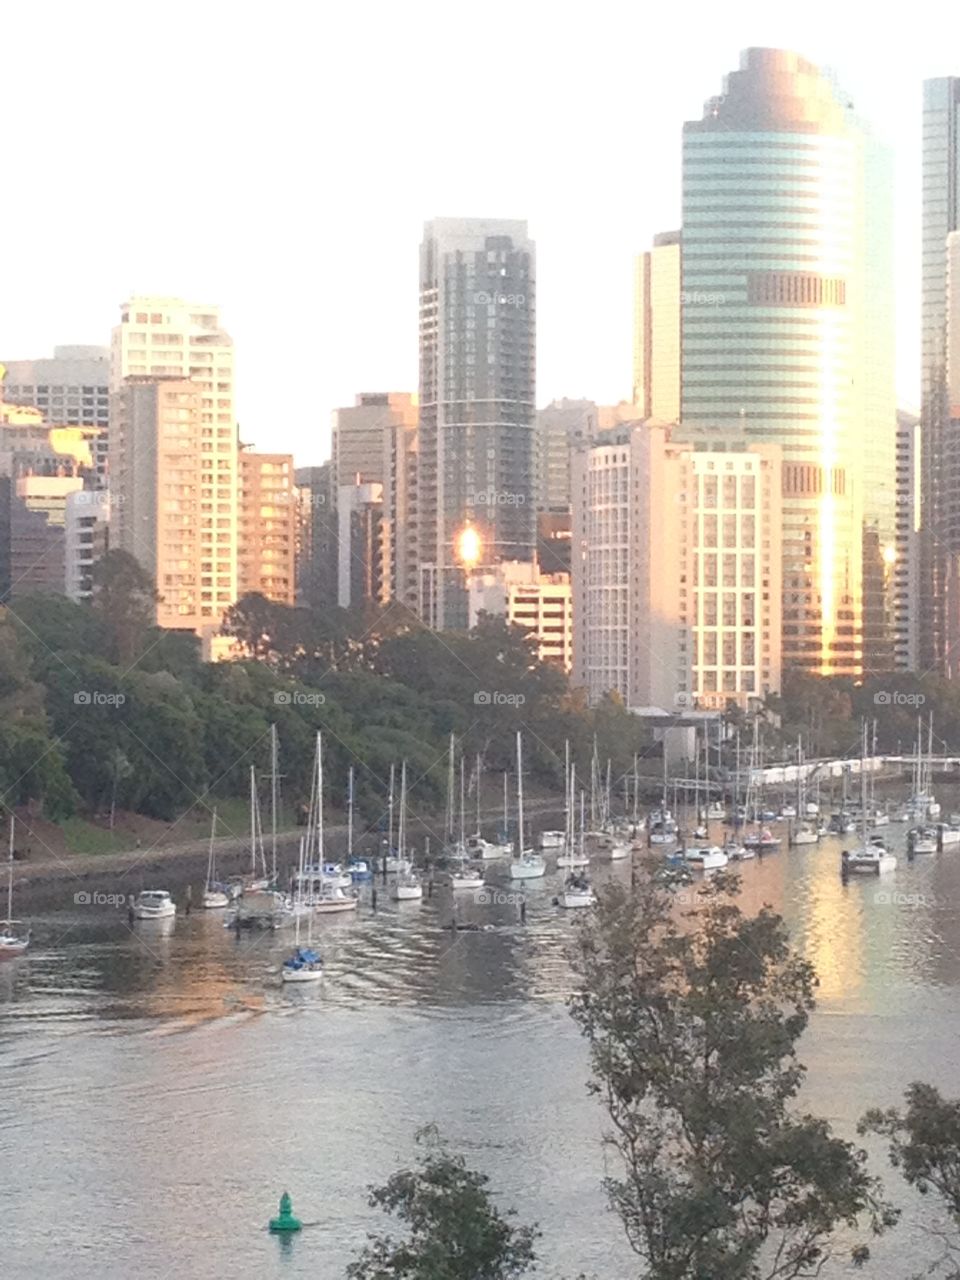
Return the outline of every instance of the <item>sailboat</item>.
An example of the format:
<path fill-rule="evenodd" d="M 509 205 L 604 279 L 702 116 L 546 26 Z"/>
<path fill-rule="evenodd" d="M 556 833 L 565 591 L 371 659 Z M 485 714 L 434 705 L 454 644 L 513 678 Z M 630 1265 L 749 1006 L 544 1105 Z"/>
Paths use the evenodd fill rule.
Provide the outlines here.
<path fill-rule="evenodd" d="M 408 870 L 401 872 L 393 886 L 392 895 L 395 901 L 419 901 L 423 896 L 422 884 L 411 863 Z M 406 810 L 407 788 L 407 768 L 405 759 L 401 766 L 401 779 L 398 830 L 398 848 L 401 858 L 406 854 Z"/>
<path fill-rule="evenodd" d="M 476 857 L 483 858 L 487 856 L 486 851 L 487 843 L 480 834 L 480 815 L 479 782 L 477 788 L 477 833 L 468 840 L 465 836 L 465 787 L 464 762 L 461 756 L 460 783 L 460 834 L 458 842 L 453 847 L 453 854 L 448 879 L 449 886 L 455 890 L 481 888 L 484 882 L 483 872 L 468 863 L 467 852 L 471 852 Z M 480 773 L 480 760 L 478 755 L 477 762 L 477 778 Z M 451 780 L 452 778 L 452 755 L 451 757 Z"/>
<path fill-rule="evenodd" d="M 546 864 L 542 855 L 524 847 L 523 769 L 522 764 L 522 735 L 518 729 L 516 736 L 518 830 L 517 846 L 520 853 L 510 865 L 511 879 L 531 879 L 544 877 L 546 870 Z"/>
<path fill-rule="evenodd" d="M 355 781 L 354 767 L 350 765 L 348 771 L 347 796 L 347 856 L 346 871 L 354 882 L 370 881 L 373 877 L 373 871 L 369 862 L 365 859 L 357 857 L 354 853 L 354 803 Z"/>
<path fill-rule="evenodd" d="M 867 728 L 865 720 L 862 727 L 860 779 L 861 787 L 860 824 L 860 844 L 851 851 L 843 850 L 841 857 L 841 875 L 845 876 L 852 873 L 880 874 L 894 869 L 897 864 L 896 856 L 887 850 L 881 837 L 874 835 L 868 837 L 868 811 L 867 782 L 865 764 L 867 741 Z"/>
<path fill-rule="evenodd" d="M 508 775 L 506 770 L 503 775 L 503 824 L 497 840 L 491 846 L 493 852 L 488 856 L 497 857 L 512 855 L 514 851 L 514 843 L 509 838 L 509 811 L 508 788 Z"/>
<path fill-rule="evenodd" d="M 572 870 L 565 881 L 563 889 L 557 900 L 557 905 L 566 909 L 572 909 L 590 907 L 596 904 L 596 898 L 587 872 L 582 870 Z M 572 828 L 572 838 L 576 843 L 583 861 L 580 866 L 584 865 L 587 861 L 585 853 L 585 796 L 581 790 L 579 836 L 577 832 L 575 817 Z M 571 772 L 571 787 L 576 776 Z"/>
<path fill-rule="evenodd" d="M 793 832 L 791 839 L 792 845 L 806 845 L 818 843 L 820 836 L 818 822 L 809 820 L 805 816 L 808 812 L 806 778 L 802 741 L 802 735 L 797 741 L 797 784 L 796 815 L 803 815 Z"/>
<path fill-rule="evenodd" d="M 217 819 L 217 810 L 214 806 L 212 817 L 208 854 L 208 863 L 206 881 L 202 899 L 202 906 L 207 909 L 219 909 L 226 908 L 229 904 L 231 898 L 224 885 L 218 881 L 216 875 L 215 842 Z"/>
<path fill-rule="evenodd" d="M 272 883 L 266 861 L 266 851 L 264 846 L 261 814 L 257 789 L 255 766 L 250 766 L 250 833 L 251 861 L 249 873 L 242 881 L 242 891 L 253 893 L 263 892 L 269 889 Z"/>
<path fill-rule="evenodd" d="M 0 959 L 13 958 L 22 954 L 28 949 L 32 931 L 21 922 L 13 919 L 13 875 L 15 818 L 12 812 L 10 817 L 8 862 L 7 909 L 7 919 L 0 921 Z"/>
<path fill-rule="evenodd" d="M 306 840 L 300 839 L 299 875 L 297 879 L 293 906 L 295 917 L 295 947 L 293 952 L 283 963 L 281 970 L 281 978 L 284 983 L 301 983 L 317 981 L 323 976 L 323 958 L 309 945 L 312 941 L 312 910 L 308 915 L 307 947 L 302 947 L 300 943 L 300 918 L 303 913 L 303 895 Z"/>
<path fill-rule="evenodd" d="M 663 785 L 662 798 L 659 809 L 652 811 L 648 821 L 648 838 L 651 845 L 665 845 L 675 843 L 677 838 L 677 825 L 672 816 L 668 803 L 668 786 L 666 741 L 663 745 Z"/>
<path fill-rule="evenodd" d="M 356 890 L 345 894 L 344 874 L 340 865 L 325 862 L 324 812 L 323 791 L 324 783 L 322 735 L 319 731 L 316 736 L 315 758 L 303 865 L 295 878 L 294 911 L 299 893 L 300 906 L 319 914 L 331 914 L 356 910 L 358 905 Z"/>
<path fill-rule="evenodd" d="M 763 852 L 772 851 L 780 847 L 780 838 L 774 836 L 768 827 L 762 825 L 764 815 L 762 778 L 763 778 L 761 755 L 759 741 L 759 721 L 755 717 L 753 743 L 750 760 L 746 810 L 749 819 L 751 812 L 755 815 L 756 829 L 754 833 L 745 836 L 742 842 L 745 848 Z"/>
<path fill-rule="evenodd" d="M 575 868 L 590 865 L 584 849 L 582 837 L 578 846 L 576 835 L 576 824 L 574 804 L 576 769 L 570 758 L 569 739 L 565 748 L 566 794 L 565 811 L 566 818 L 563 849 L 557 859 L 557 866 L 561 868 Z"/>

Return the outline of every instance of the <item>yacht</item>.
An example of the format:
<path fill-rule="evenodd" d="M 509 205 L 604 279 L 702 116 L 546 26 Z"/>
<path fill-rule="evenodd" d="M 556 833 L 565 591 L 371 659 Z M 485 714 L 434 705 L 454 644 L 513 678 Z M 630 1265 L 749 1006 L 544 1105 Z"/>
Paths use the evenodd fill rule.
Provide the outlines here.
<path fill-rule="evenodd" d="M 908 849 L 914 854 L 929 854 L 938 852 L 938 832 L 936 828 L 931 826 L 919 826 L 911 829 L 907 835 Z"/>
<path fill-rule="evenodd" d="M 565 841 L 565 831 L 545 830 L 540 833 L 539 840 L 539 844 L 540 848 L 545 850 L 563 848 Z"/>
<path fill-rule="evenodd" d="M 685 858 L 688 865 L 705 871 L 720 869 L 728 864 L 728 855 L 720 846 L 703 846 L 689 849 L 685 854 Z"/>
<path fill-rule="evenodd" d="M 136 920 L 148 920 L 168 918 L 175 916 L 176 912 L 176 906 L 167 890 L 143 890 L 138 895 L 133 906 L 133 915 Z"/>
<path fill-rule="evenodd" d="M 323 975 L 323 960 L 319 953 L 311 948 L 297 946 L 293 954 L 283 962 L 281 974 L 283 983 L 298 983 L 319 981 Z"/>
<path fill-rule="evenodd" d="M 0 959 L 17 957 L 27 950 L 31 937 L 31 930 L 21 922 L 13 919 L 13 875 L 15 818 L 11 812 L 8 858 L 7 919 L 0 921 Z"/>
<path fill-rule="evenodd" d="M 231 901 L 231 895 L 226 885 L 222 884 L 217 880 L 215 856 L 215 841 L 217 821 L 217 810 L 214 806 L 212 817 L 211 830 L 209 842 L 207 875 L 202 900 L 202 906 L 206 909 L 225 909 Z"/>
<path fill-rule="evenodd" d="M 558 905 L 567 909 L 583 908 L 595 905 L 597 900 L 589 880 L 583 872 L 571 874 L 566 880 L 562 891 L 557 901 Z"/>
<path fill-rule="evenodd" d="M 517 730 L 516 742 L 518 818 L 518 845 L 519 853 L 510 864 L 510 877 L 515 880 L 542 878 L 546 873 L 546 862 L 542 855 L 531 849 L 524 849 L 524 823 L 522 757 L 522 735 Z M 559 833 L 562 841 L 564 833 Z M 558 833 L 542 833 L 554 835 Z"/>
<path fill-rule="evenodd" d="M 880 874 L 895 869 L 897 862 L 896 856 L 888 851 L 880 839 L 876 837 L 851 851 L 844 850 L 841 856 L 841 874 Z"/>
<path fill-rule="evenodd" d="M 419 877 L 411 865 L 409 870 L 399 874 L 392 888 L 392 896 L 395 901 L 420 901 L 423 896 L 423 887 Z M 405 759 L 401 767 L 401 778 L 398 832 L 398 842 L 401 853 L 405 850 L 406 834 L 407 767 Z"/>

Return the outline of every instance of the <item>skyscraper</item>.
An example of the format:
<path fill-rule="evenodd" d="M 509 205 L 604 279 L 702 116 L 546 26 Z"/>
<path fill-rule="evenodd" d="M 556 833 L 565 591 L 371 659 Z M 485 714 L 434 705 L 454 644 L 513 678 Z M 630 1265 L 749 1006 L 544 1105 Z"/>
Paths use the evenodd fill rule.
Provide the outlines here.
<path fill-rule="evenodd" d="M 260 453 L 245 447 L 238 454 L 239 474 L 237 557 L 238 599 L 249 593 L 258 593 L 274 602 L 291 606 L 295 604 L 296 585 L 295 562 L 298 517 L 292 455 Z"/>
<path fill-rule="evenodd" d="M 47 424 L 84 426 L 92 434 L 97 483 L 103 488 L 106 484 L 107 432 L 109 421 L 109 396 L 110 352 L 108 348 L 93 346 L 56 346 L 52 358 L 7 361 L 4 397 L 9 404 L 37 406 Z"/>
<path fill-rule="evenodd" d="M 921 532 L 923 620 L 920 641 L 921 667 L 946 672 L 957 667 L 957 656 L 950 653 L 957 640 L 948 623 L 951 597 L 957 596 L 958 557 L 960 553 L 960 497 L 957 492 L 960 419 L 951 419 L 947 387 L 948 235 L 960 228 L 960 77 L 942 77 L 924 82 L 923 123 L 921 366 Z"/>
<path fill-rule="evenodd" d="M 684 125 L 683 171 L 681 425 L 780 445 L 783 455 L 783 663 L 824 674 L 860 674 L 865 666 L 865 648 L 883 639 L 864 635 L 864 560 L 884 556 L 895 538 L 895 402 L 892 381 L 892 286 L 889 243 L 890 201 L 884 150 L 869 136 L 843 93 L 827 75 L 793 52 L 750 48 L 700 119 Z M 883 602 L 873 601 L 867 611 L 874 628 L 893 625 Z"/>
<path fill-rule="evenodd" d="M 634 296 L 634 345 L 633 400 L 642 418 L 654 418 L 670 423 L 678 421 L 680 410 L 680 382 L 681 232 L 673 231 L 656 235 L 651 249 L 637 256 L 635 267 Z"/>
<path fill-rule="evenodd" d="M 480 564 L 532 559 L 535 541 L 534 465 L 535 367 L 535 248 L 525 222 L 488 219 L 439 219 L 426 224 L 420 252 L 420 405 L 418 442 L 420 541 L 418 608 L 430 626 L 463 628 L 469 620 L 459 538 L 467 525 L 478 534 Z"/>

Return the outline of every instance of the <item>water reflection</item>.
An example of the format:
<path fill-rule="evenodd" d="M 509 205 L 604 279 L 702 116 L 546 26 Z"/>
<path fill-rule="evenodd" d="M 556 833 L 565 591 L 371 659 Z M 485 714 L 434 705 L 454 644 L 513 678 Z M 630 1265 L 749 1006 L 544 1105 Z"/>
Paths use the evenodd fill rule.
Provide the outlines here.
<path fill-rule="evenodd" d="M 0 966 L 0 1062 L 7 1105 L 0 1114 L 0 1158 L 19 1175 L 5 1196 L 5 1257 L 12 1275 L 103 1277 L 337 1276 L 371 1224 L 364 1188 L 410 1158 L 413 1130 L 431 1120 L 492 1177 L 506 1200 L 544 1227 L 545 1276 L 594 1272 L 607 1280 L 636 1271 L 601 1195 L 600 1114 L 585 1094 L 586 1056 L 562 1002 L 570 986 L 568 951 L 578 920 L 552 905 L 561 877 L 526 885 L 527 924 L 506 892 L 487 905 L 438 887 L 420 904 L 395 904 L 381 891 L 375 913 L 366 887 L 360 912 L 316 921 L 313 934 L 327 961 L 324 982 L 303 990 L 281 986 L 278 973 L 291 933 L 233 935 L 214 911 L 130 926 L 122 911 L 75 908 L 34 918 L 35 948 L 26 958 Z M 820 973 L 820 1009 L 802 1050 L 810 1075 L 806 1101 L 849 1132 L 865 1105 L 893 1103 L 910 1078 L 925 1077 L 956 1093 L 950 1071 L 960 1035 L 960 849 L 906 862 L 902 828 L 888 829 L 901 861 L 892 875 L 840 882 L 840 839 L 770 855 L 739 867 L 746 910 L 768 903 L 784 915 L 794 943 Z M 284 1187 L 311 1227 L 285 1251 L 263 1229 Z M 876 1247 L 881 1274 L 901 1274 L 903 1240 Z M 629 864 L 596 864 L 595 881 L 630 878 Z M 451 930 L 452 920 L 481 930 Z"/>

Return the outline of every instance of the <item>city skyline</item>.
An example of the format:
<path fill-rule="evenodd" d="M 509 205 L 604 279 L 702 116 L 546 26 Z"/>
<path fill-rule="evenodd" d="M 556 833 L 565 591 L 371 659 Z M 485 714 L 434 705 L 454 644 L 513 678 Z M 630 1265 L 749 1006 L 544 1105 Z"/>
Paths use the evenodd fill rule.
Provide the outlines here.
<path fill-rule="evenodd" d="M 241 433 L 258 447 L 291 448 L 306 466 L 329 453 L 329 412 L 361 391 L 416 387 L 416 247 L 424 219 L 452 215 L 525 219 L 537 244 L 540 263 L 537 404 L 566 395 L 610 403 L 630 396 L 632 263 L 655 233 L 680 224 L 680 133 L 684 120 L 695 118 L 743 48 L 761 44 L 789 48 L 834 71 L 858 110 L 896 151 L 898 400 L 915 408 L 919 393 L 920 125 L 923 79 L 956 72 L 922 17 L 897 39 L 895 78 L 882 56 L 895 54 L 892 39 L 880 33 L 867 58 L 859 29 L 825 13 L 773 19 L 757 6 L 741 6 L 739 21 L 700 14 L 696 47 L 673 43 L 677 56 L 619 83 L 635 35 L 649 37 L 640 14 L 620 20 L 603 6 L 591 30 L 542 31 L 533 15 L 511 15 L 512 46 L 520 69 L 517 88 L 501 103 L 486 93 L 462 101 L 452 119 L 435 120 L 445 164 L 402 188 L 385 218 L 382 201 L 353 199 L 363 182 L 393 183 L 409 169 L 423 91 L 415 87 L 387 118 L 362 106 L 342 111 L 351 58 L 316 85 L 284 27 L 256 39 L 263 92 L 246 99 L 244 53 L 253 47 L 254 31 L 243 17 L 229 20 L 236 57 L 225 60 L 220 46 L 222 10 L 194 14 L 195 40 L 176 54 L 194 88 L 189 95 L 148 100 L 118 124 L 117 151 L 97 200 L 73 211 L 68 227 L 32 200 L 8 208 L 9 237 L 23 251 L 5 265 L 5 279 L 18 308 L 0 323 L 0 347 L 9 359 L 36 358 L 63 344 L 105 344 L 123 298 L 138 291 L 216 300 L 237 346 L 237 393 Z M 63 48 L 53 49 L 47 72 L 57 89 L 41 102 L 21 91 L 39 157 L 66 141 L 59 102 L 69 92 L 76 129 L 103 127 L 113 90 L 76 82 L 75 48 L 102 33 L 96 15 L 65 18 Z M 216 106 L 220 124 L 207 147 L 186 148 L 181 178 L 193 201 L 181 206 L 153 198 L 155 141 L 191 119 L 199 105 Z M 355 48 L 363 41 L 365 75 L 386 74 L 410 33 L 401 14 L 382 14 L 382 42 L 368 49 L 360 18 L 337 14 L 335 35 Z M 506 148 L 494 167 L 477 163 L 476 137 L 507 119 L 527 118 L 532 147 Z M 298 358 L 311 367 L 313 412 L 305 419 L 301 399 L 275 372 Z M 177 37 L 175 21 L 144 52 L 146 76 L 157 73 Z M 65 155 L 67 181 L 78 181 L 90 156 L 82 149 Z M 28 44 L 36 19 L 20 14 L 12 20 L 13 43 Z M 52 279 L 41 296 L 29 288 L 39 261 Z M 559 77 L 582 87 L 562 100 L 551 91 Z M 13 93 L 33 83 L 25 66 L 13 68 Z M 335 183 L 350 199 L 318 202 L 327 183 Z M 440 88 L 455 88 L 453 69 L 439 61 Z M 429 48 L 444 39 L 427 24 L 423 38 Z M 201 236 L 201 219 L 220 233 Z M 547 56 L 529 58 L 539 40 Z M 269 145 L 269 163 L 255 162 Z"/>

